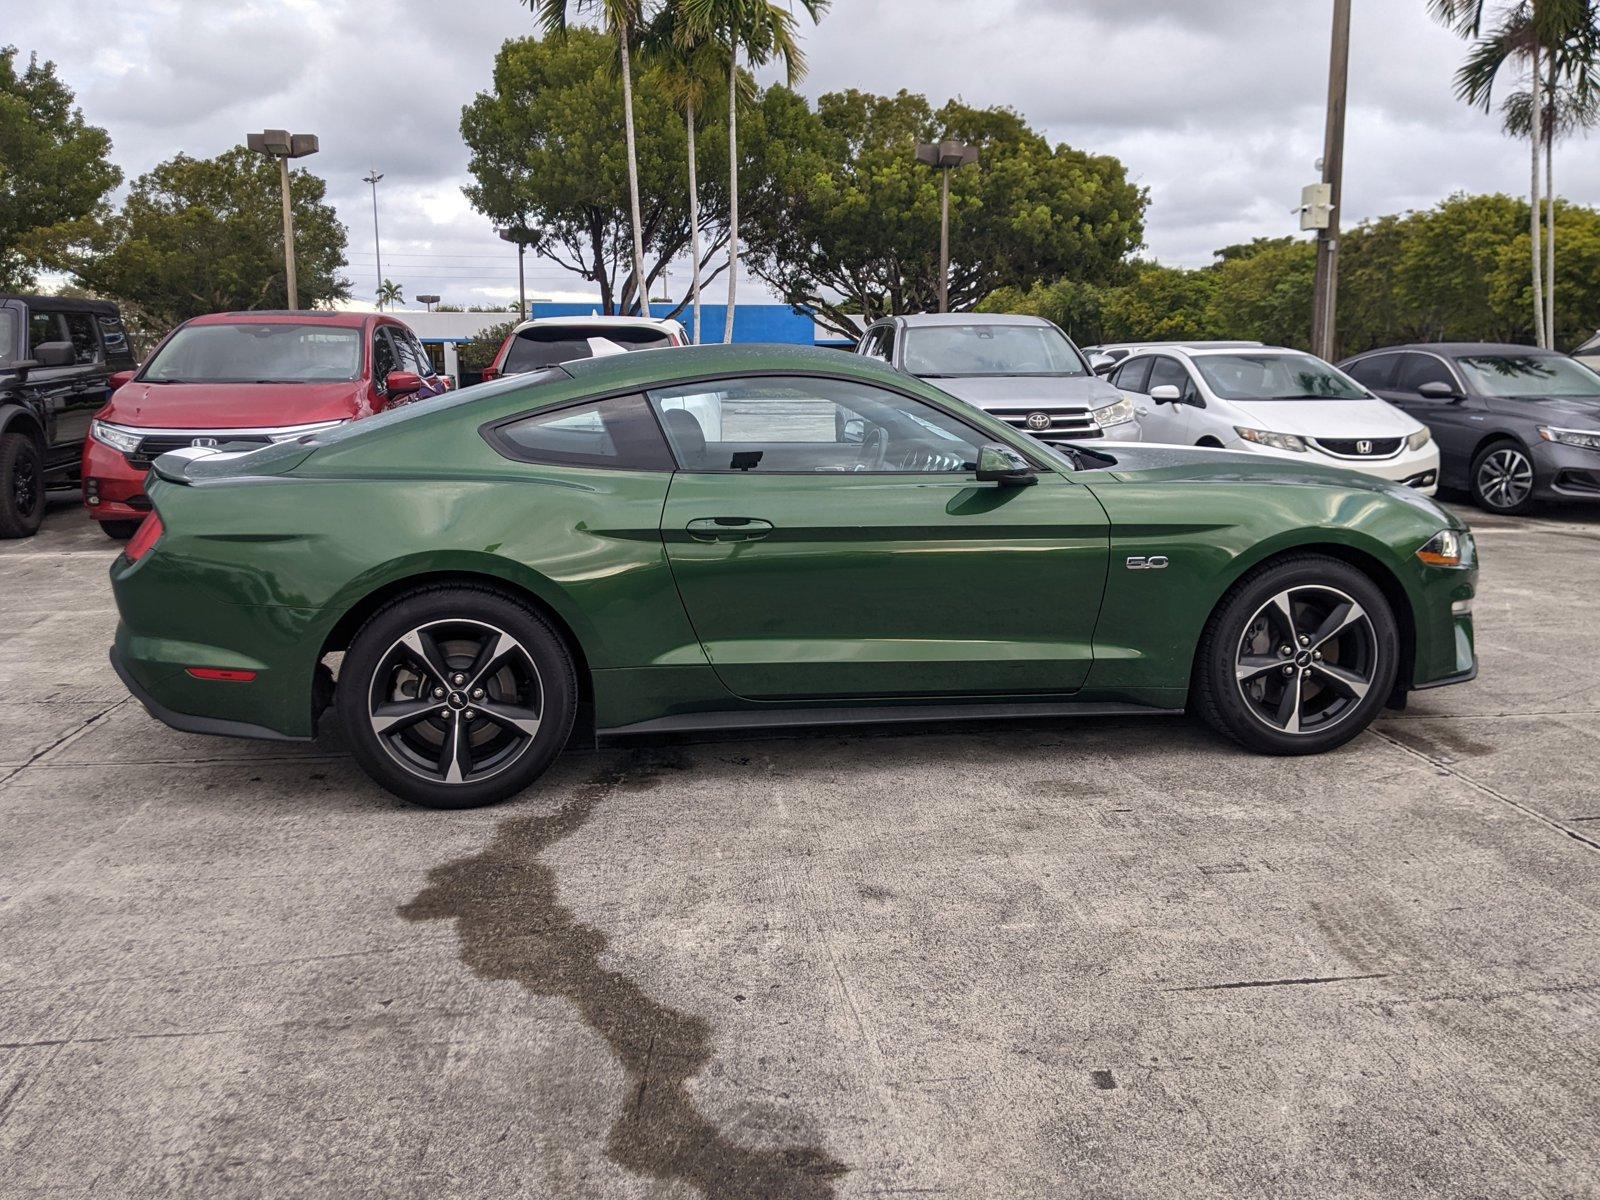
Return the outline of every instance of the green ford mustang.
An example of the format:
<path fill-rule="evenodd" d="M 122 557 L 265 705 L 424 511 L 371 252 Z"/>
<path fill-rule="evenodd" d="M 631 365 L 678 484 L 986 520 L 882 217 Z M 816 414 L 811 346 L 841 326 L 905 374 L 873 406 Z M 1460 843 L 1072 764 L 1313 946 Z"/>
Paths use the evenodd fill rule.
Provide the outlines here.
<path fill-rule="evenodd" d="M 504 379 L 247 454 L 183 452 L 158 459 L 148 492 L 156 511 L 111 570 L 121 618 L 111 659 L 124 682 L 155 716 L 180 730 L 305 740 L 331 703 L 363 768 L 397 795 L 424 804 L 460 808 L 509 797 L 544 771 L 580 721 L 593 736 L 899 720 L 1191 711 L 1250 749 L 1286 755 L 1340 746 L 1409 691 L 1473 677 L 1474 546 L 1461 522 L 1412 491 L 1353 473 L 1205 450 L 1088 442 L 1059 452 L 911 377 L 832 351 L 768 346 L 641 351 Z"/>

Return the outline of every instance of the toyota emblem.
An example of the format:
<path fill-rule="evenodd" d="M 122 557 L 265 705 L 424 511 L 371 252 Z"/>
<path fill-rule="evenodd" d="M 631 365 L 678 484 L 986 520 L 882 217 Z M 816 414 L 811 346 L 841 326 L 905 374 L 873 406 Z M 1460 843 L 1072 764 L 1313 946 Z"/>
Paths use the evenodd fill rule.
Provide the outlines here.
<path fill-rule="evenodd" d="M 1356 441 L 1356 449 L 1358 454 L 1363 456 L 1372 454 L 1373 448 L 1373 441 L 1364 439 Z"/>
<path fill-rule="evenodd" d="M 191 447 L 200 448 L 213 448 L 219 445 L 218 439 L 214 437 L 198 437 L 191 440 Z"/>
<path fill-rule="evenodd" d="M 1026 427 L 1032 431 L 1042 431 L 1048 429 L 1051 423 L 1051 418 L 1046 412 L 1036 411 L 1028 414 L 1026 418 Z"/>

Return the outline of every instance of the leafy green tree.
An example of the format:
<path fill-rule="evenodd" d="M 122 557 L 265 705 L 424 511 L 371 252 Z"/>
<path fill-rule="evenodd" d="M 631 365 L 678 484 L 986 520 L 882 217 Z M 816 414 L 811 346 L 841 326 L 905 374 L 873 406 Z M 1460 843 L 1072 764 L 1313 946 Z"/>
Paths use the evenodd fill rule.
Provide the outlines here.
<path fill-rule="evenodd" d="M 24 70 L 17 71 L 17 48 L 0 47 L 0 291 L 17 291 L 34 285 L 38 267 L 53 265 L 54 245 L 66 226 L 102 213 L 106 195 L 122 181 L 121 172 L 107 160 L 112 143 L 104 130 L 87 124 L 74 102 L 74 93 L 57 77 L 54 64 L 31 58 Z"/>
<path fill-rule="evenodd" d="M 63 259 L 81 281 L 98 292 L 137 305 L 157 327 L 167 327 L 196 315 L 217 311 L 285 307 L 287 298 L 282 246 L 280 178 L 277 163 L 240 146 L 208 160 L 180 154 L 135 180 L 121 212 L 104 221 L 80 222 L 71 235 L 74 244 Z M 341 276 L 347 236 L 333 208 L 324 202 L 324 181 L 304 171 L 290 172 L 299 296 L 313 304 L 349 297 L 350 283 Z"/>
<path fill-rule="evenodd" d="M 728 197 L 728 296 L 725 314 L 724 343 L 732 343 L 737 295 L 737 280 L 740 250 L 740 199 L 738 115 L 740 93 L 738 79 L 741 54 L 755 68 L 782 61 L 791 89 L 805 71 L 805 58 L 799 46 L 793 9 L 767 0 L 675 0 L 691 33 L 720 46 L 726 58 L 729 156 Z M 801 8 L 815 24 L 826 10 L 831 0 L 798 0 Z"/>
<path fill-rule="evenodd" d="M 473 337 L 459 343 L 457 347 L 458 363 L 463 370 L 478 372 L 491 365 L 505 339 L 518 322 L 517 316 L 511 319 L 488 326 Z"/>
<path fill-rule="evenodd" d="M 827 327 L 848 335 L 854 313 L 867 317 L 931 310 L 938 303 L 940 187 L 936 173 L 914 160 L 915 143 L 952 138 L 981 145 L 980 162 L 951 179 L 951 308 L 969 308 L 1000 287 L 1028 289 L 1036 282 L 1064 278 L 1099 283 L 1115 281 L 1125 269 L 1123 260 L 1142 240 L 1146 195 L 1128 180 L 1121 162 L 1050 143 L 1010 109 L 975 109 L 953 100 L 935 112 L 923 96 L 902 92 L 890 98 L 853 90 L 822 96 L 814 116 L 821 138 L 785 137 L 807 119 L 769 94 L 768 135 L 773 145 L 786 145 L 786 159 L 771 168 L 782 198 L 769 209 L 778 219 L 752 230 L 748 241 L 753 271 L 792 304 L 810 306 Z"/>
<path fill-rule="evenodd" d="M 1213 289 L 1206 308 L 1207 322 L 1215 337 L 1259 340 L 1269 344 L 1308 348 L 1315 274 L 1315 246 L 1309 241 L 1289 239 L 1262 247 L 1254 253 L 1222 261 L 1209 268 Z"/>
<path fill-rule="evenodd" d="M 634 273 L 633 294 L 640 311 L 645 311 L 650 291 L 641 283 L 646 279 L 644 258 L 634 108 L 632 48 L 644 19 L 642 0 L 577 0 L 578 11 L 599 14 L 607 32 L 617 40 L 621 76 L 623 120 L 630 205 L 632 262 Z M 546 34 L 564 38 L 568 33 L 567 14 L 570 0 L 524 0 L 541 21 Z"/>

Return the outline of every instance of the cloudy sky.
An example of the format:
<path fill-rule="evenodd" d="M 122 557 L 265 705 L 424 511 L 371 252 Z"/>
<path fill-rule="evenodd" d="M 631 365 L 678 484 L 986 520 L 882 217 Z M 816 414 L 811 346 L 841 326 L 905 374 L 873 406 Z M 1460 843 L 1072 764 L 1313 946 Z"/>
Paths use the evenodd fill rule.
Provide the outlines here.
<path fill-rule="evenodd" d="M 459 111 L 486 83 L 500 42 L 533 28 L 526 8 L 510 0 L 55 0 L 48 20 L 30 21 L 2 36 L 57 62 L 88 117 L 111 132 L 116 160 L 130 178 L 177 151 L 212 156 L 266 125 L 318 133 L 323 151 L 305 164 L 324 178 L 350 235 L 350 275 L 362 300 L 374 289 L 371 195 L 362 178 L 374 164 L 385 176 L 380 189 L 385 274 L 403 284 L 407 296 L 435 291 L 456 302 L 515 300 L 515 258 L 462 196 L 467 157 L 458 132 Z M 820 27 L 805 34 L 812 71 L 802 86 L 809 96 L 848 86 L 1015 107 L 1056 140 L 1120 156 L 1151 195 L 1146 251 L 1163 262 L 1199 267 L 1222 244 L 1297 231 L 1293 209 L 1321 151 L 1331 0 L 984 0 L 836 0 Z M 1345 221 L 1427 205 L 1458 189 L 1521 192 L 1527 185 L 1527 154 L 1498 134 L 1497 122 L 1454 101 L 1450 84 L 1463 44 L 1427 19 L 1426 0 L 1355 0 L 1345 199 Z M 1594 204 L 1600 191 L 1600 163 L 1591 143 L 1572 143 L 1558 161 L 1560 190 L 1575 201 Z M 584 285 L 557 267 L 529 261 L 530 294 L 556 297 Z"/>

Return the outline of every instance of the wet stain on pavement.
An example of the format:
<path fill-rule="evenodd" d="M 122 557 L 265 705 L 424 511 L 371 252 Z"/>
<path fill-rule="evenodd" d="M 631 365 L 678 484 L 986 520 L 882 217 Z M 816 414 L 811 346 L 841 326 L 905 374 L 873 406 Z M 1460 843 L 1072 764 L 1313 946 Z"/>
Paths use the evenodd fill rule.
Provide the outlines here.
<path fill-rule="evenodd" d="M 1446 722 L 1433 722 L 1423 726 L 1422 722 L 1391 721 L 1384 724 L 1383 732 L 1406 747 L 1437 761 L 1446 763 L 1493 753 L 1496 747 L 1472 738 L 1457 730 L 1450 728 Z"/>
<path fill-rule="evenodd" d="M 833 1179 L 849 1170 L 819 1146 L 754 1147 L 737 1143 L 694 1107 L 687 1085 L 713 1058 L 712 1031 L 705 1019 L 676 1010 L 651 997 L 636 981 L 600 963 L 608 942 L 604 933 L 579 921 L 559 900 L 555 872 L 539 858 L 543 851 L 581 828 L 604 800 L 615 793 L 657 788 L 661 772 L 679 766 L 672 759 L 639 751 L 623 765 L 606 769 L 578 788 L 553 814 L 515 817 L 501 823 L 492 842 L 481 852 L 431 869 L 428 886 L 398 912 L 408 921 L 455 920 L 462 961 L 481 978 L 515 981 L 531 994 L 564 998 L 576 1006 L 587 1024 L 605 1040 L 627 1072 L 627 1101 L 607 1140 L 606 1155 L 625 1169 L 656 1179 L 684 1181 L 714 1200 L 767 1196 L 779 1200 L 820 1200 L 834 1195 Z"/>

